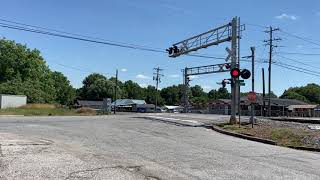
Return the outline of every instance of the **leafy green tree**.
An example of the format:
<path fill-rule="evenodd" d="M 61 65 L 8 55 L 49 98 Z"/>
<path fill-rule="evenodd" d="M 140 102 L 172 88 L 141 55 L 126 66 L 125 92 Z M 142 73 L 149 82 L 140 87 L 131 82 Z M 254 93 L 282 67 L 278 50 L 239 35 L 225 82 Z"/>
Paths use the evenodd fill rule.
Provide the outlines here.
<path fill-rule="evenodd" d="M 219 88 L 217 92 L 217 97 L 216 95 L 217 99 L 230 99 L 231 98 L 230 94 L 226 88 L 221 88 L 223 87 Z"/>
<path fill-rule="evenodd" d="M 126 91 L 127 95 L 126 99 L 127 98 L 132 99 L 145 99 L 145 96 L 143 88 L 142 88 L 136 83 L 130 80 L 128 81 L 126 81 L 123 86 L 125 91 Z"/>
<path fill-rule="evenodd" d="M 157 98 L 157 103 L 159 106 L 164 105 L 164 100 L 161 96 L 159 91 L 157 91 L 155 87 L 149 85 L 146 89 L 145 87 L 146 103 L 151 104 L 155 104 L 156 100 L 155 98 Z"/>
<path fill-rule="evenodd" d="M 319 104 L 320 102 L 320 86 L 316 84 L 312 83 L 313 84 L 307 84 L 306 86 L 290 88 L 283 93 L 280 97 L 280 98 L 284 98 L 295 99 L 306 101 Z"/>
<path fill-rule="evenodd" d="M 35 49 L 32 50 L 26 47 L 26 45 L 22 45 L 9 40 L 4 39 L 0 39 L 0 93 L 13 94 L 23 94 L 28 96 L 28 102 L 35 103 L 54 103 L 57 95 L 54 85 L 54 82 L 52 78 L 50 69 L 47 67 L 45 62 L 41 55 L 39 50 Z"/>
<path fill-rule="evenodd" d="M 166 105 L 179 105 L 181 100 L 181 97 L 179 97 L 180 93 L 179 94 L 181 86 L 180 87 L 180 88 L 178 86 L 174 85 L 172 86 L 170 86 L 162 89 L 160 93 L 162 98 L 164 99 Z"/>
<path fill-rule="evenodd" d="M 75 89 L 71 86 L 70 81 L 60 72 L 56 72 L 56 71 L 51 74 L 51 77 L 54 83 L 54 86 L 56 93 L 55 101 L 63 105 L 68 105 L 72 104 L 75 98 L 76 94 Z"/>
<path fill-rule="evenodd" d="M 78 97 L 82 99 L 91 100 L 101 100 L 104 98 L 112 98 L 114 91 L 114 89 L 115 85 L 104 76 L 100 74 L 96 73 L 93 73 L 86 77 L 83 81 L 83 87 L 77 92 L 79 93 Z"/>

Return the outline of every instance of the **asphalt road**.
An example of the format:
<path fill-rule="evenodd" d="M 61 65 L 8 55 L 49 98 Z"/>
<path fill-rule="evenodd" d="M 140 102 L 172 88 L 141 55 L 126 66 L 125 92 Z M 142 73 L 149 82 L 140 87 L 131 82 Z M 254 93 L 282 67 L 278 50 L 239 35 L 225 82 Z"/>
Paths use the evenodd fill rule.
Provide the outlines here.
<path fill-rule="evenodd" d="M 186 116 L 174 114 L 167 115 L 151 114 L 131 114 L 126 115 L 91 117 L 0 117 L 0 144 L 2 144 L 0 154 L 0 179 L 300 179 L 320 179 L 320 154 L 263 144 L 223 135 L 202 127 L 184 126 L 192 124 L 196 125 L 210 122 L 227 120 L 225 116 L 190 115 Z M 147 118 L 147 116 L 157 116 Z"/>

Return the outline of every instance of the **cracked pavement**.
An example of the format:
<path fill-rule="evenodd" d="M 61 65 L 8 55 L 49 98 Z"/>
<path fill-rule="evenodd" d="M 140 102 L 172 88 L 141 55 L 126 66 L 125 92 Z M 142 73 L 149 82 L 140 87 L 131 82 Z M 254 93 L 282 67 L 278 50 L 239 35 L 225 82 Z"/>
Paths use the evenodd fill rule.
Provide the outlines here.
<path fill-rule="evenodd" d="M 0 167 L 0 179 L 148 179 L 152 180 L 163 179 L 320 179 L 320 153 L 301 151 L 254 142 L 223 135 L 202 127 L 184 126 L 180 124 L 164 123 L 166 119 L 176 122 L 189 123 L 198 122 L 205 123 L 224 120 L 225 117 L 210 115 L 192 115 L 184 116 L 164 114 L 159 116 L 166 117 L 159 121 L 141 118 L 149 114 L 128 114 L 120 115 L 82 117 L 0 117 L 0 142 L 1 146 Z"/>

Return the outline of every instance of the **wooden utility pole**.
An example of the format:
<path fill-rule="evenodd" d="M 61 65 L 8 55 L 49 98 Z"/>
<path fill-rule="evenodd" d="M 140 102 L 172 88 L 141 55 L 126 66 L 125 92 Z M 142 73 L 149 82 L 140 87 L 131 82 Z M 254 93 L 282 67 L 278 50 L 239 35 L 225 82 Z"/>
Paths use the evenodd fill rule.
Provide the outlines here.
<path fill-rule="evenodd" d="M 115 97 L 114 104 L 114 114 L 116 114 L 116 105 L 117 95 L 118 81 L 118 68 L 116 71 L 116 76 L 115 89 L 115 93 L 114 97 L 115 95 L 114 99 Z"/>
<path fill-rule="evenodd" d="M 154 73 L 153 80 L 157 81 L 156 82 L 156 86 L 155 101 L 155 113 L 157 110 L 157 102 L 158 104 L 157 100 L 158 90 L 158 86 L 161 81 L 161 76 L 163 76 L 163 74 L 161 74 L 161 71 L 163 71 L 163 69 L 161 69 L 158 67 L 153 69 L 156 71 Z"/>
<path fill-rule="evenodd" d="M 268 82 L 268 115 L 270 118 L 271 114 L 271 71 L 273 48 L 278 46 L 273 45 L 273 41 L 277 41 L 282 40 L 278 38 L 276 39 L 273 38 L 273 32 L 279 30 L 279 28 L 272 28 L 270 25 L 269 30 L 268 30 L 264 32 L 269 33 L 269 40 L 264 41 L 268 44 L 265 45 L 269 45 L 269 64 L 268 71 L 269 75 Z"/>
<path fill-rule="evenodd" d="M 263 93 L 262 97 L 263 101 L 263 115 L 265 118 L 266 114 L 266 112 L 265 109 L 266 111 L 265 107 L 266 109 L 265 104 L 265 79 L 264 72 L 264 68 L 262 68 L 262 75 L 263 89 Z"/>

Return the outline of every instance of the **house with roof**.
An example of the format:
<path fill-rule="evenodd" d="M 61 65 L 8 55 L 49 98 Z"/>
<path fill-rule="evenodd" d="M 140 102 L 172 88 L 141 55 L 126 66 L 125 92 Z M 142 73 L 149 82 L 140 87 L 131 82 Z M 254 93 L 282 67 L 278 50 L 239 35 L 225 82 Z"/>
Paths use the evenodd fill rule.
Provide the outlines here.
<path fill-rule="evenodd" d="M 137 112 L 137 108 L 139 105 L 143 105 L 148 104 L 144 101 L 146 100 L 130 99 L 117 99 L 116 101 L 112 102 L 111 106 L 112 106 L 113 109 L 114 107 L 118 110 L 116 111 L 133 112 Z"/>
<path fill-rule="evenodd" d="M 317 105 L 311 105 L 303 101 L 292 99 L 286 99 L 272 98 L 270 99 L 271 103 L 271 116 L 288 116 L 293 115 L 295 114 L 291 113 L 293 109 L 298 109 L 298 107 L 302 108 L 303 106 L 304 110 L 317 107 Z M 209 113 L 218 114 L 230 115 L 231 113 L 231 100 L 229 99 L 218 99 L 210 102 L 206 104 L 206 108 L 207 108 Z M 255 115 L 260 116 L 261 116 L 267 111 L 268 103 L 268 99 L 265 99 L 265 109 L 263 109 L 263 99 L 261 96 L 257 96 L 257 100 L 255 104 Z M 251 102 L 246 98 L 248 97 L 241 97 L 240 100 L 240 107 L 241 115 L 251 115 Z M 299 113 L 295 113 L 296 116 Z M 297 110 L 294 111 L 297 112 Z M 301 108 L 300 111 L 301 113 Z"/>

